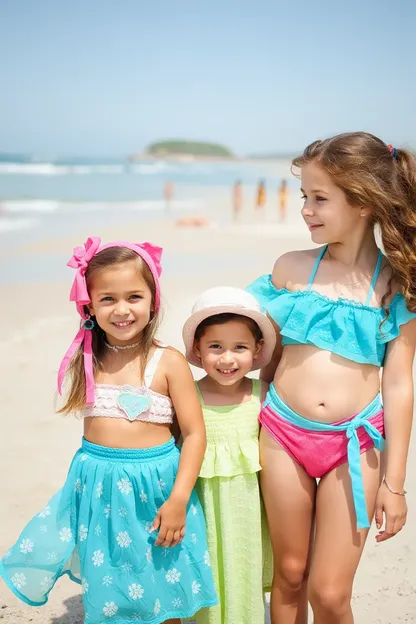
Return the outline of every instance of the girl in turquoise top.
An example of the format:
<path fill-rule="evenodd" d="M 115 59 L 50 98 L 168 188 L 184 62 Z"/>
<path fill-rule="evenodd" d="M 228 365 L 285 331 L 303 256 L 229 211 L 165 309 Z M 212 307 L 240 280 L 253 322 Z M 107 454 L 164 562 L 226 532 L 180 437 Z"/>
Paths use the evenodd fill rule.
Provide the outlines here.
<path fill-rule="evenodd" d="M 220 604 L 216 607 L 204 609 L 195 618 L 199 624 L 264 624 L 264 591 L 270 589 L 272 577 L 272 556 L 270 542 L 261 502 L 258 474 L 260 470 L 259 455 L 259 414 L 268 385 L 257 379 L 249 379 L 246 374 L 269 363 L 275 344 L 274 328 L 253 297 L 243 290 L 229 287 L 217 287 L 204 292 L 195 303 L 192 314 L 184 325 L 183 335 L 188 362 L 203 368 L 206 374 L 197 384 L 207 432 L 207 447 L 197 486 L 207 525 L 209 555 Z"/>
<path fill-rule="evenodd" d="M 300 171 L 304 204 L 301 212 L 318 249 L 291 252 L 277 259 L 272 275 L 259 278 L 248 289 L 267 310 L 276 327 L 277 343 L 271 363 L 262 370 L 261 378 L 272 383 L 261 413 L 261 480 L 274 553 L 274 576 L 271 605 L 272 623 L 306 624 L 308 598 L 317 624 L 352 624 L 353 617 L 350 603 L 353 581 L 374 514 L 378 531 L 376 539 L 380 543 L 394 536 L 405 525 L 407 510 L 404 486 L 413 408 L 413 386 L 412 369 L 416 339 L 416 162 L 409 152 L 389 146 L 370 134 L 360 132 L 341 135 L 311 144 L 293 163 Z M 378 248 L 375 237 L 375 225 L 380 233 L 384 254 Z M 383 458 L 384 436 L 387 443 Z"/>

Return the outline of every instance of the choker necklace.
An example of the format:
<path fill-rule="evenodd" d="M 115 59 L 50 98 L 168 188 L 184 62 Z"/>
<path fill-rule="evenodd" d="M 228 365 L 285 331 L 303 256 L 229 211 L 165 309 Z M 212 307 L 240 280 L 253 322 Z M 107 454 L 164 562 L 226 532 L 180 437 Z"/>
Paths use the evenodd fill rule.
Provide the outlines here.
<path fill-rule="evenodd" d="M 135 343 L 127 345 L 120 346 L 116 345 L 111 345 L 105 340 L 104 339 L 104 343 L 107 347 L 115 352 L 133 349 L 139 346 L 140 342 Z"/>

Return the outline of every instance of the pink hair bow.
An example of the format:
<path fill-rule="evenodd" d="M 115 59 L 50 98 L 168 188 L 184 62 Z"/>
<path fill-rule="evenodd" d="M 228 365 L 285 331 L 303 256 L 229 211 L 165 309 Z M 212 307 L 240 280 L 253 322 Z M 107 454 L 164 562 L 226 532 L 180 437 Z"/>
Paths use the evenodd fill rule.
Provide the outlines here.
<path fill-rule="evenodd" d="M 157 271 L 158 277 L 160 277 L 162 270 L 161 263 L 160 263 L 163 250 L 162 248 L 151 244 L 152 243 L 144 242 L 136 245 L 141 248 L 148 253 L 151 258 L 152 259 Z"/>
<path fill-rule="evenodd" d="M 90 303 L 90 299 L 87 288 L 85 275 L 89 262 L 96 253 L 100 246 L 102 240 L 98 237 L 89 237 L 83 246 L 75 247 L 73 255 L 66 265 L 72 268 L 77 269 L 70 292 L 70 301 L 76 302 L 79 313 L 84 319 L 83 305 Z"/>

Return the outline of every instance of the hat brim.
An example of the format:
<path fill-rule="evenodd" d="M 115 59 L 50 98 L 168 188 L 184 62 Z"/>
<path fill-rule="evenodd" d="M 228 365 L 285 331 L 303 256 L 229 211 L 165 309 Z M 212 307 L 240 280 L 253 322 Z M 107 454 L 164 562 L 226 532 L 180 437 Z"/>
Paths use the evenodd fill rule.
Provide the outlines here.
<path fill-rule="evenodd" d="M 269 363 L 272 357 L 276 342 L 276 332 L 270 320 L 261 312 L 240 307 L 227 305 L 228 306 L 217 306 L 210 308 L 205 308 L 191 315 L 184 324 L 182 335 L 185 348 L 186 357 L 189 363 L 197 367 L 202 368 L 201 360 L 194 351 L 194 345 L 195 333 L 197 328 L 201 322 L 210 317 L 219 314 L 230 313 L 249 318 L 256 322 L 261 331 L 264 343 L 258 356 L 253 362 L 252 370 L 261 369 Z"/>

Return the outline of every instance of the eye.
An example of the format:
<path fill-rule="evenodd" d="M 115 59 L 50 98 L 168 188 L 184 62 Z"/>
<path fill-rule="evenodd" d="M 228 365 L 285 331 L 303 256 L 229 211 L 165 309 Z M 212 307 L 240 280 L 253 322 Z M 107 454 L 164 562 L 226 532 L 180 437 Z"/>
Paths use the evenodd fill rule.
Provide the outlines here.
<path fill-rule="evenodd" d="M 213 350 L 221 349 L 221 345 L 216 343 L 210 345 L 210 349 L 215 349 Z"/>
<path fill-rule="evenodd" d="M 235 349 L 238 350 L 246 350 L 247 348 L 247 346 L 245 345 L 236 345 Z"/>
<path fill-rule="evenodd" d="M 113 300 L 114 299 L 110 296 L 107 296 L 100 299 L 100 302 L 108 302 Z"/>
<path fill-rule="evenodd" d="M 135 300 L 139 300 L 144 298 L 140 295 L 136 294 L 130 296 L 130 299 Z"/>
<path fill-rule="evenodd" d="M 326 198 L 321 196 L 316 196 L 316 200 L 319 201 L 326 201 Z"/>
<path fill-rule="evenodd" d="M 306 194 L 302 194 L 301 197 L 302 200 L 306 201 L 307 197 Z"/>

